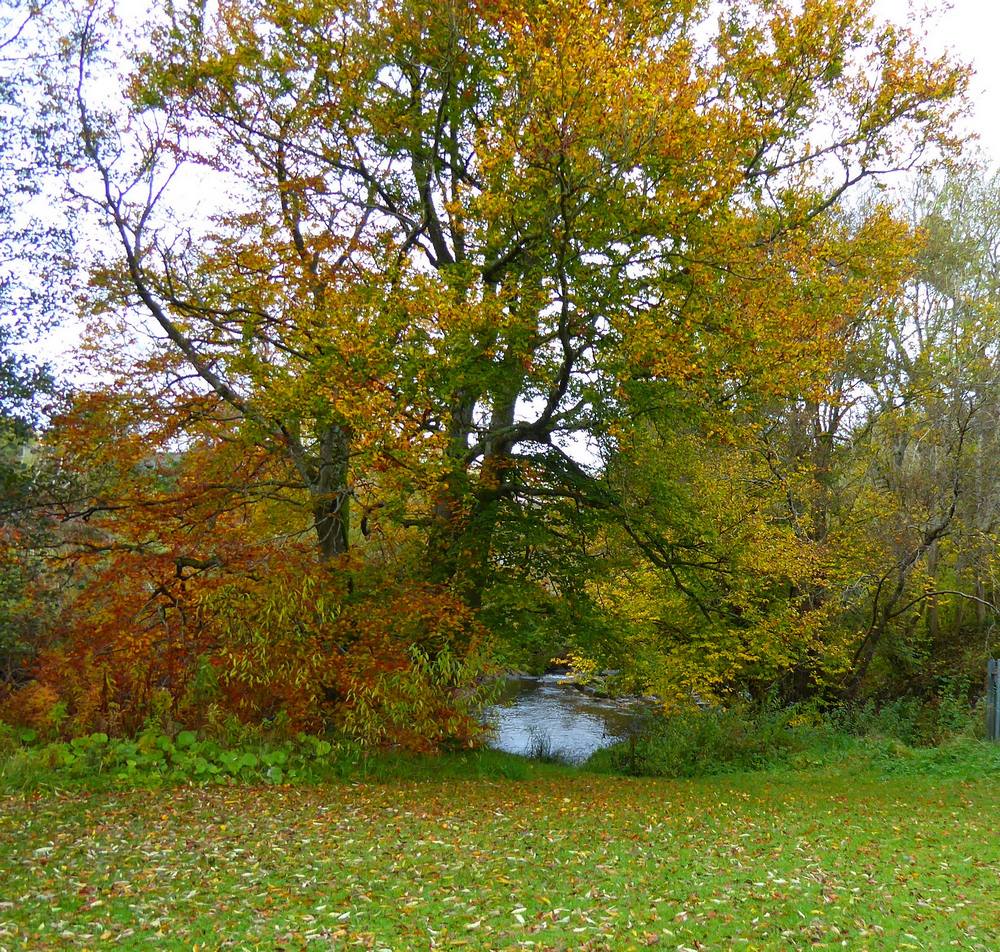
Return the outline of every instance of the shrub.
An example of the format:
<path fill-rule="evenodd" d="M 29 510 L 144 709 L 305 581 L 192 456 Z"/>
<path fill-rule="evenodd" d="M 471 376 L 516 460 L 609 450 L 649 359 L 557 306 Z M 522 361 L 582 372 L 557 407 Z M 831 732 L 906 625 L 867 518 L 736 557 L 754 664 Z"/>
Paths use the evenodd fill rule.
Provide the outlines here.
<path fill-rule="evenodd" d="M 65 715 L 65 704 L 61 705 L 59 696 L 53 687 L 34 681 L 27 684 L 7 697 L 0 707 L 0 728 L 4 722 L 35 732 L 44 737 L 51 738 L 57 735 Z"/>
<path fill-rule="evenodd" d="M 946 771 L 969 762 L 969 749 L 978 757 L 989 757 L 964 746 L 982 733 L 983 711 L 968 704 L 966 682 L 943 682 L 937 697 L 928 700 L 900 698 L 878 707 L 871 701 L 858 705 L 797 705 L 783 708 L 770 703 L 701 710 L 694 708 L 648 718 L 628 740 L 592 757 L 591 766 L 629 774 L 682 778 L 780 766 L 811 767 L 851 758 L 893 772 L 905 771 L 911 763 Z"/>
<path fill-rule="evenodd" d="M 49 782 L 60 787 L 69 783 L 89 784 L 101 779 L 111 784 L 208 783 L 257 782 L 276 784 L 339 778 L 355 772 L 363 754 L 358 746 L 346 738 L 330 739 L 302 734 L 284 741 L 273 740 L 259 731 L 238 747 L 225 746 L 213 738 L 191 731 L 180 731 L 173 736 L 150 729 L 132 738 L 112 738 L 100 731 L 68 741 L 36 745 L 20 745 L 0 758 L 0 782 L 9 787 L 32 787 Z"/>
<path fill-rule="evenodd" d="M 950 739 L 958 737 L 979 737 L 983 731 L 984 717 L 981 707 L 969 703 L 969 682 L 965 679 L 941 679 L 936 695 L 928 699 L 913 697 L 898 698 L 879 705 L 871 700 L 855 705 L 832 706 L 826 713 L 826 719 L 832 729 L 857 737 L 892 739 L 912 747 L 940 745 Z"/>
<path fill-rule="evenodd" d="M 340 620 L 341 641 L 332 684 L 339 702 L 331 710 L 334 727 L 367 746 L 390 746 L 419 751 L 478 746 L 485 734 L 477 713 L 500 686 L 486 675 L 491 671 L 492 647 L 488 633 L 477 621 L 473 612 L 451 593 L 435 587 L 410 584 L 379 593 L 380 597 L 361 600 L 350 606 Z"/>
<path fill-rule="evenodd" d="M 214 730 L 224 721 L 254 725 L 272 721 L 281 713 L 289 732 L 322 733 L 331 727 L 365 745 L 428 751 L 476 745 L 483 735 L 476 713 L 490 692 L 491 641 L 471 610 L 444 588 L 429 585 L 389 583 L 378 575 L 342 566 L 335 570 L 293 551 L 257 555 L 251 566 L 222 575 L 221 570 L 163 582 L 156 591 L 171 595 L 153 609 L 144 578 L 107 570 L 107 587 L 91 586 L 64 619 L 60 645 L 39 654 L 33 680 L 4 700 L 0 719 L 34 729 L 46 738 L 86 736 L 95 733 L 129 737 L 149 727 L 170 733 L 182 726 Z M 99 591 L 108 596 L 107 604 L 96 604 Z"/>
<path fill-rule="evenodd" d="M 740 705 L 732 708 L 688 709 L 670 715 L 650 719 L 642 730 L 624 742 L 596 755 L 595 765 L 606 759 L 612 769 L 626 774 L 680 778 L 756 769 L 783 761 L 789 753 L 800 746 L 790 724 L 796 713 L 796 708 L 781 708 L 769 705 L 760 706 Z"/>

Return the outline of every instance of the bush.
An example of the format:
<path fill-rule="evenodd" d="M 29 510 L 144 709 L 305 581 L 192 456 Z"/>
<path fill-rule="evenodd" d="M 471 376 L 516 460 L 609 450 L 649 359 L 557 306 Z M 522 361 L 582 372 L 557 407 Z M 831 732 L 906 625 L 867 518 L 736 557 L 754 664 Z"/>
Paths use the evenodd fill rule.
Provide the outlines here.
<path fill-rule="evenodd" d="M 631 775 L 682 778 L 784 766 L 804 768 L 831 764 L 849 758 L 884 771 L 897 773 L 914 767 L 922 772 L 966 769 L 973 762 L 993 763 L 992 754 L 982 753 L 974 739 L 983 735 L 983 708 L 969 706 L 965 682 L 944 681 L 933 699 L 900 698 L 879 707 L 872 702 L 831 707 L 799 705 L 783 708 L 770 703 L 701 710 L 694 708 L 674 714 L 649 718 L 630 739 L 591 757 L 590 766 Z"/>
<path fill-rule="evenodd" d="M 477 746 L 484 734 L 478 711 L 495 695 L 499 683 L 484 676 L 491 672 L 492 646 L 489 634 L 477 621 L 474 613 L 452 593 L 430 586 L 406 584 L 380 590 L 349 605 L 338 621 L 344 635 L 343 652 L 337 656 L 331 683 L 339 698 L 330 711 L 330 722 L 336 729 L 370 747 L 396 747 L 423 752 Z"/>
<path fill-rule="evenodd" d="M 65 715 L 66 705 L 62 703 L 56 691 L 49 686 L 33 681 L 8 696 L 0 705 L 0 727 L 5 723 L 27 730 L 31 730 L 44 737 L 51 738 L 57 736 Z"/>
<path fill-rule="evenodd" d="M 28 734 L 21 734 L 21 742 L 12 748 L 9 741 L 14 732 L 9 729 L 0 734 L 0 786 L 21 789 L 45 785 L 60 786 L 100 782 L 116 785 L 257 782 L 278 784 L 343 778 L 355 772 L 364 755 L 358 746 L 346 738 L 329 739 L 303 734 L 281 742 L 258 733 L 254 741 L 245 736 L 242 746 L 225 746 L 216 739 L 186 730 L 171 735 L 148 729 L 132 739 L 112 738 L 100 731 L 65 742 L 38 744 Z"/>
<path fill-rule="evenodd" d="M 130 576 L 118 562 L 106 569 L 108 587 L 88 589 L 63 620 L 60 643 L 40 653 L 33 668 L 34 679 L 0 699 L 0 721 L 33 729 L 49 741 L 102 733 L 129 738 L 150 727 L 169 733 L 184 725 L 214 733 L 219 722 L 261 725 L 283 712 L 291 732 L 322 733 L 331 729 L 368 746 L 429 751 L 476 746 L 483 733 L 477 714 L 493 690 L 491 636 L 463 601 L 441 586 L 392 582 L 377 572 L 338 573 L 290 552 L 259 559 L 246 574 L 203 573 L 184 580 L 168 579 L 172 599 L 147 618 L 149 591 L 168 585 Z M 163 571 L 177 573 L 176 566 L 164 556 Z M 349 591 L 348 576 L 358 583 Z"/>
<path fill-rule="evenodd" d="M 982 736 L 984 729 L 984 713 L 981 705 L 972 705 L 969 701 L 969 686 L 966 679 L 941 678 L 936 695 L 928 699 L 913 697 L 898 698 L 879 706 L 870 700 L 858 705 L 845 705 L 832 708 L 826 713 L 826 720 L 832 729 L 856 737 L 893 739 L 911 747 L 936 746 L 958 737 L 974 738 Z"/>
<path fill-rule="evenodd" d="M 624 742 L 595 755 L 591 760 L 593 766 L 601 767 L 605 762 L 612 769 L 629 775 L 681 778 L 751 770 L 783 762 L 791 751 L 801 747 L 800 735 L 791 729 L 790 724 L 797 712 L 795 708 L 781 708 L 770 705 L 756 707 L 741 705 L 731 708 L 693 709 L 650 720 L 645 728 Z"/>

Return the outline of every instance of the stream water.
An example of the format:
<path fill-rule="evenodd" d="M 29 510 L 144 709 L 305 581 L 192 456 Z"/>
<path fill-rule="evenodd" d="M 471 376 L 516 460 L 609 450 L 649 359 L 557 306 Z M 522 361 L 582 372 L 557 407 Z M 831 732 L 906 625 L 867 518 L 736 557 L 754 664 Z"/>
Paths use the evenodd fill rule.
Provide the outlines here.
<path fill-rule="evenodd" d="M 489 746 L 512 753 L 531 755 L 544 751 L 565 761 L 575 763 L 583 762 L 595 751 L 624 738 L 637 723 L 642 711 L 642 707 L 594 697 L 561 683 L 562 675 L 548 674 L 538 677 L 518 677 L 509 679 L 498 703 L 485 711 L 487 719 L 496 728 Z"/>

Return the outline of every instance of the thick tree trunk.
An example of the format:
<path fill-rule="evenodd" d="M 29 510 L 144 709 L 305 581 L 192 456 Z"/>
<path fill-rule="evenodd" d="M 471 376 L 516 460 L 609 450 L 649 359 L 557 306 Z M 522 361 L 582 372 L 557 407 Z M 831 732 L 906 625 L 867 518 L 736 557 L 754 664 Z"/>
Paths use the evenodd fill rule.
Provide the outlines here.
<path fill-rule="evenodd" d="M 483 592 L 488 582 L 490 557 L 493 536 L 498 518 L 500 494 L 499 487 L 487 482 L 486 474 L 481 474 L 479 488 L 466 487 L 462 496 L 449 492 L 439 499 L 434 508 L 434 521 L 428 547 L 428 575 L 431 581 L 440 584 L 451 584 L 470 607 L 476 609 L 481 608 Z"/>
<path fill-rule="evenodd" d="M 490 571 L 490 555 L 499 513 L 500 497 L 499 488 L 491 486 L 481 487 L 459 544 L 459 555 L 455 578 L 464 599 L 472 609 L 479 609 L 482 605 L 484 591 L 489 581 Z"/>
<path fill-rule="evenodd" d="M 494 409 L 486 432 L 477 483 L 473 484 L 467 469 L 468 439 L 473 430 L 474 399 L 466 394 L 453 408 L 451 432 L 451 453 L 455 467 L 443 494 L 434 507 L 435 524 L 430 539 L 429 563 L 432 581 L 453 583 L 467 604 L 474 609 L 481 608 L 484 590 L 489 580 L 490 553 L 506 479 L 511 450 L 509 434 L 514 423 L 516 402 L 522 378 L 516 375 L 507 392 L 494 395 Z"/>
<path fill-rule="evenodd" d="M 330 559 L 347 552 L 349 547 L 350 511 L 349 505 L 350 493 L 347 482 L 350 444 L 350 437 L 346 430 L 334 424 L 329 424 L 322 430 L 319 447 L 319 457 L 315 480 L 312 487 L 314 526 L 322 559 Z"/>
<path fill-rule="evenodd" d="M 462 392 L 457 395 L 451 407 L 447 456 L 449 471 L 432 506 L 432 523 L 428 539 L 427 574 L 432 583 L 442 584 L 451 581 L 459 570 L 461 546 L 468 524 L 469 479 L 467 470 L 470 436 L 472 432 L 475 401 L 474 395 Z"/>

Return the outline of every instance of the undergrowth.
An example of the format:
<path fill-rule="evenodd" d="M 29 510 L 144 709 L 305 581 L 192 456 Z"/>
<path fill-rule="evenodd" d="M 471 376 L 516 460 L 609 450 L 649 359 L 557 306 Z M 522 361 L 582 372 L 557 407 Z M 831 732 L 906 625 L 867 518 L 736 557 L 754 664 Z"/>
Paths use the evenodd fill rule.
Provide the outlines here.
<path fill-rule="evenodd" d="M 244 731 L 240 738 L 220 739 L 182 730 L 173 735 L 151 728 L 130 739 L 111 738 L 100 732 L 61 742 L 40 743 L 27 732 L 16 732 L 0 723 L 0 791 L 83 788 L 150 787 L 189 784 L 311 784 L 325 782 L 420 780 L 466 778 L 523 780 L 544 770 L 527 759 L 489 749 L 460 751 L 438 756 L 399 751 L 370 751 L 345 738 L 324 738 L 301 734 L 280 740 L 262 732 Z"/>
<path fill-rule="evenodd" d="M 371 750 L 340 734 L 323 737 L 291 732 L 280 722 L 254 727 L 229 718 L 210 731 L 171 730 L 152 723 L 133 738 L 116 738 L 97 732 L 63 742 L 39 737 L 33 731 L 0 724 L 0 791 L 233 784 L 306 784 L 338 782 L 462 779 L 524 780 L 546 773 L 565 775 L 584 772 L 681 779 L 758 771 L 801 771 L 845 766 L 881 776 L 928 775 L 971 777 L 1000 772 L 1000 745 L 981 740 L 982 710 L 939 701 L 931 705 L 903 699 L 880 708 L 872 705 L 826 708 L 766 704 L 690 710 L 668 716 L 649 715 L 638 720 L 631 738 L 594 754 L 586 764 L 575 768 L 560 762 L 548 735 L 538 734 L 524 757 L 489 749 L 459 750 L 440 755 L 425 755 L 396 750 Z"/>
<path fill-rule="evenodd" d="M 816 706 L 738 705 L 726 708 L 692 709 L 662 717 L 647 718 L 631 737 L 592 756 L 587 766 L 592 770 L 636 776 L 687 778 L 769 769 L 808 769 L 850 762 L 858 768 L 893 774 L 912 772 L 963 775 L 986 771 L 1000 771 L 1000 746 L 982 741 L 983 710 L 947 698 L 939 698 L 931 703 L 906 698 L 878 708 L 873 704 L 820 708 Z"/>

